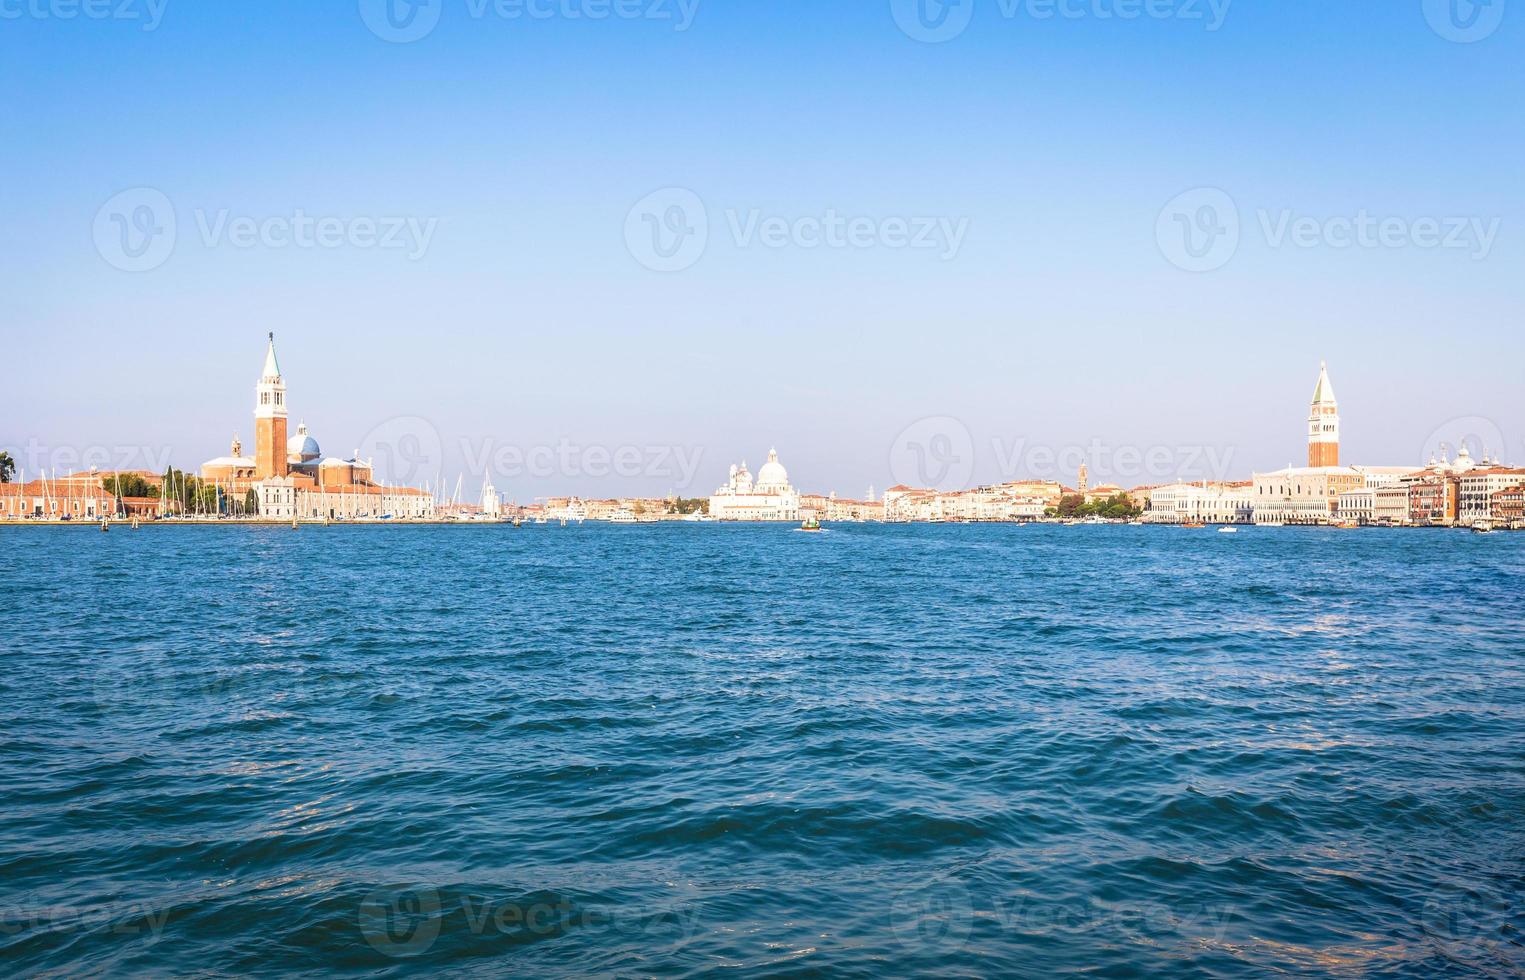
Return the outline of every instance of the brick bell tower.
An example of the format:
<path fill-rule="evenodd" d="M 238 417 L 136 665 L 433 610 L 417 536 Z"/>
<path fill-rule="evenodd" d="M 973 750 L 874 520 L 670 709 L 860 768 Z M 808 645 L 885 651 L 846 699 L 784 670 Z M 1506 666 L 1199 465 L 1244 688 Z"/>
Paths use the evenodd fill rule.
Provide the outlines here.
<path fill-rule="evenodd" d="M 1328 375 L 1326 363 L 1321 363 L 1321 371 L 1312 402 L 1309 420 L 1308 463 L 1310 467 L 1331 467 L 1339 465 L 1340 422 L 1337 402 Z"/>
<path fill-rule="evenodd" d="M 255 430 L 255 479 L 260 480 L 288 475 L 289 470 L 288 462 L 286 389 L 280 373 L 271 332 L 262 376 L 256 387 Z"/>

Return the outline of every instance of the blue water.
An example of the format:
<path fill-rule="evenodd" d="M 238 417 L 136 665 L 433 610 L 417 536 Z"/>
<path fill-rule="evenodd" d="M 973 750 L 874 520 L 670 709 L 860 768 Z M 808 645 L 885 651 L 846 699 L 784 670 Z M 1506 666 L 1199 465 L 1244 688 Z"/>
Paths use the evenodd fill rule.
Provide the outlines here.
<path fill-rule="evenodd" d="M 1250 528 L 1238 534 L 1136 527 L 838 526 L 819 536 L 776 527 L 585 527 L 197 528 L 0 528 L 0 606 L 6 637 L 0 701 L 0 974 L 276 975 L 334 970 L 351 974 L 863 976 L 1520 976 L 1525 952 L 1525 535 Z"/>

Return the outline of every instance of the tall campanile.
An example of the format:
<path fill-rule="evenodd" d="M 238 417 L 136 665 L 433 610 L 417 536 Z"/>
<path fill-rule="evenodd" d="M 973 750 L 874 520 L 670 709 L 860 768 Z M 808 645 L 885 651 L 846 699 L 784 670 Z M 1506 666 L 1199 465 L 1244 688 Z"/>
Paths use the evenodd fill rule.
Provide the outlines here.
<path fill-rule="evenodd" d="M 1328 375 L 1326 363 L 1321 363 L 1320 374 L 1312 402 L 1309 420 L 1308 463 L 1309 467 L 1339 466 L 1340 422 L 1336 398 Z"/>
<path fill-rule="evenodd" d="M 262 375 L 256 388 L 255 431 L 255 477 L 260 480 L 272 477 L 280 477 L 288 474 L 287 419 L 286 390 L 279 368 L 271 332 Z"/>

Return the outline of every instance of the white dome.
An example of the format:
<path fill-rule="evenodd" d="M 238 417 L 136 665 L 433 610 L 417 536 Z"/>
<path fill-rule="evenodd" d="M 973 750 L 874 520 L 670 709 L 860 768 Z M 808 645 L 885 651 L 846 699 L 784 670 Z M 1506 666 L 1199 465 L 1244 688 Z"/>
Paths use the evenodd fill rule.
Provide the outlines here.
<path fill-rule="evenodd" d="M 288 456 L 304 461 L 310 461 L 319 457 L 321 453 L 318 442 L 308 433 L 307 428 L 303 422 L 298 428 L 297 433 L 288 440 Z"/>
<path fill-rule="evenodd" d="M 770 450 L 768 460 L 759 470 L 756 481 L 759 486 L 788 486 L 788 475 L 786 469 L 778 460 L 776 450 Z"/>

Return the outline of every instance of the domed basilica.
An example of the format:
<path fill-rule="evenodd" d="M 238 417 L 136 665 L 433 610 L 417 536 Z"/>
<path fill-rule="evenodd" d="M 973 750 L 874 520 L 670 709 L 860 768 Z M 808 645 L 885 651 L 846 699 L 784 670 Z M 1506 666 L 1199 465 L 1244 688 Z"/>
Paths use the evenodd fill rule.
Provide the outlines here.
<path fill-rule="evenodd" d="M 245 456 L 238 436 L 234 437 L 229 455 L 204 462 L 199 475 L 229 496 L 240 497 L 253 490 L 260 516 L 279 519 L 302 518 L 364 519 L 371 518 L 426 518 L 434 515 L 433 496 L 416 489 L 385 486 L 374 482 L 372 464 L 355 453 L 353 458 L 323 457 L 319 444 L 302 422 L 294 435 L 287 439 L 287 393 L 271 334 L 261 375 L 256 387 L 254 457 Z"/>
<path fill-rule="evenodd" d="M 730 467 L 729 480 L 710 497 L 709 513 L 715 520 L 748 521 L 798 521 L 801 516 L 800 494 L 790 483 L 786 469 L 779 461 L 776 450 L 770 450 L 767 462 L 761 467 L 754 482 L 745 462 Z"/>

